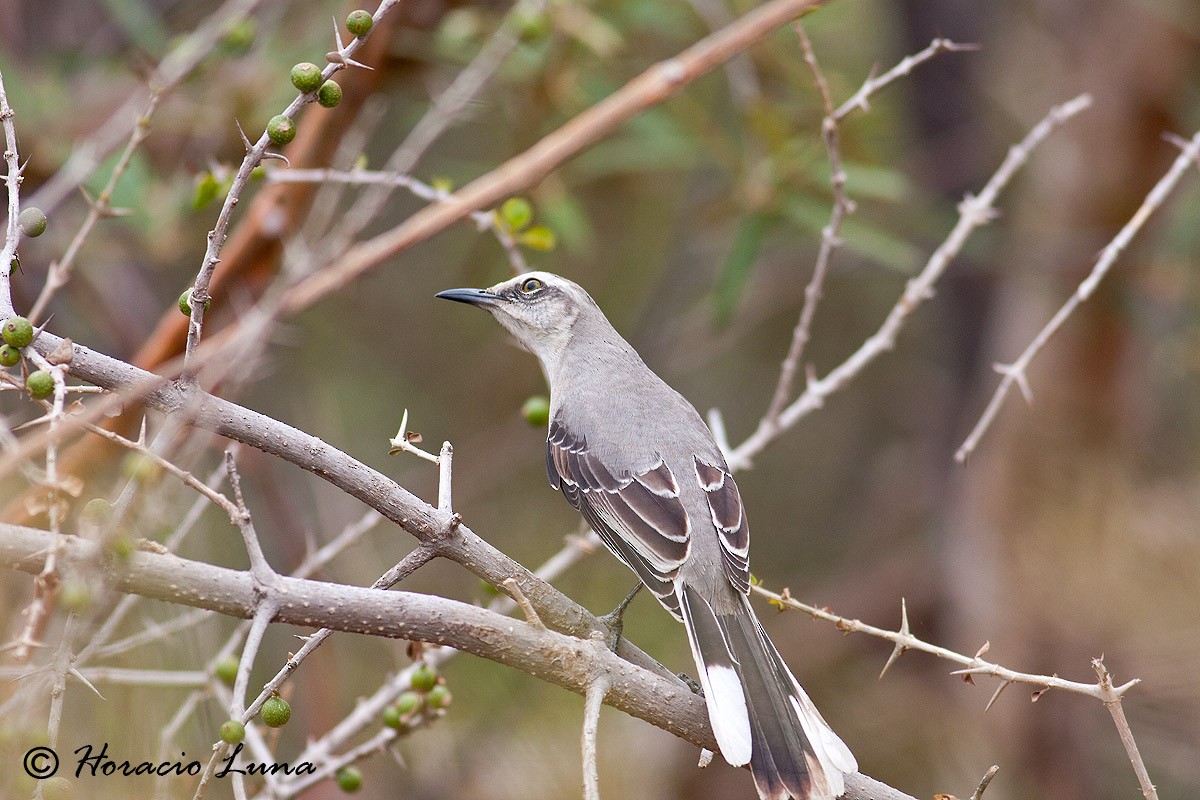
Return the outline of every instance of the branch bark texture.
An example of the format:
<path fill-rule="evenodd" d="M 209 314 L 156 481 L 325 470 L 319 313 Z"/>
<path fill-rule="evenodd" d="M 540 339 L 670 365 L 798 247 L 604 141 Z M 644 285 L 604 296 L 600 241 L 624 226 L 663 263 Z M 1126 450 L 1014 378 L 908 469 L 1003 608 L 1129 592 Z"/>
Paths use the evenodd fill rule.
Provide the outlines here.
<path fill-rule="evenodd" d="M 385 591 L 279 576 L 272 587 L 280 601 L 273 621 L 314 628 L 325 627 L 346 632 L 423 641 L 453 647 L 512 667 L 582 695 L 599 678 L 607 682 L 606 703 L 702 747 L 716 750 L 703 699 L 689 691 L 680 681 L 650 672 L 610 652 L 601 639 L 569 636 L 464 603 L 435 596 L 399 591 Z M 260 587 L 249 572 L 232 570 L 167 554 L 135 552 L 125 561 L 110 566 L 112 585 L 119 590 L 176 604 L 208 609 L 239 618 L 252 618 L 261 602 Z M 0 523 L 0 565 L 34 574 L 40 573 L 55 536 L 47 531 Z M 914 800 L 909 796 L 859 773 L 847 778 L 846 800 Z M 92 565 L 105 562 L 99 544 L 73 535 L 66 538 L 61 558 L 66 562 Z"/>

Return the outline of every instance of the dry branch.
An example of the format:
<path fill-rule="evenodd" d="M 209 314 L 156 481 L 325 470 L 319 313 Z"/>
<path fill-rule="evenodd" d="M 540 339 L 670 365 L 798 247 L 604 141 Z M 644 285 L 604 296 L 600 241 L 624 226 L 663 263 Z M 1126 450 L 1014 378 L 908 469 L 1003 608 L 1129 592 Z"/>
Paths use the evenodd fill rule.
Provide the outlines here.
<path fill-rule="evenodd" d="M 468 604 L 435 596 L 396 591 L 389 592 L 279 576 L 277 586 L 280 603 L 273 621 L 305 627 L 326 627 L 348 632 L 429 642 L 449 646 L 510 666 L 584 696 L 596 679 L 609 682 L 604 702 L 704 748 L 716 749 L 703 700 L 677 679 L 650 672 L 613 654 L 590 639 L 581 639 L 529 624 Z M 204 608 L 244 619 L 253 617 L 262 602 L 255 578 L 248 572 L 231 570 L 166 554 L 135 552 L 126 560 L 109 567 L 114 588 L 175 604 Z M 34 574 L 41 571 L 52 535 L 45 531 L 0 523 L 0 565 Z M 907 795 L 858 773 L 848 777 L 845 798 L 852 800 L 913 800 Z M 99 563 L 105 558 L 99 545 L 77 537 L 68 537 L 64 558 L 81 563 Z"/>

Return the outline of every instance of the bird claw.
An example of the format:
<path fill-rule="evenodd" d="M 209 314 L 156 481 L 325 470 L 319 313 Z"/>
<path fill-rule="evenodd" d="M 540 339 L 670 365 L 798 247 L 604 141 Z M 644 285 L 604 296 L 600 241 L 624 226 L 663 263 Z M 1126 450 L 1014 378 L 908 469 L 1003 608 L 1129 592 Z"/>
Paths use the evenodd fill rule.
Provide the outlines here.
<path fill-rule="evenodd" d="M 643 587 L 640 581 L 627 595 L 614 610 L 598 618 L 608 630 L 606 642 L 610 650 L 616 654 L 623 634 L 623 617 L 626 609 Z"/>

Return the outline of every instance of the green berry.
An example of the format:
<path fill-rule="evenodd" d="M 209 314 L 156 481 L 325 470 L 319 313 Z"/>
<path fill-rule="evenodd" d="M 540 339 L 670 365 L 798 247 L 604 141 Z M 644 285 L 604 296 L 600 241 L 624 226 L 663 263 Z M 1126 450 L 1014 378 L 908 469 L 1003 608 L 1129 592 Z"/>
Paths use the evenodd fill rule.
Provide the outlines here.
<path fill-rule="evenodd" d="M 239 665 L 239 661 L 236 656 L 230 655 L 223 658 L 215 665 L 214 672 L 215 676 L 224 683 L 231 686 L 235 683 Z"/>
<path fill-rule="evenodd" d="M 114 510 L 112 504 L 107 500 L 103 498 L 93 498 L 86 503 L 82 510 L 81 515 L 83 521 L 95 526 L 102 526 L 108 523 L 112 516 Z"/>
<path fill-rule="evenodd" d="M 367 35 L 373 27 L 373 19 L 369 12 L 360 9 L 352 12 L 347 16 L 346 25 L 348 30 L 357 37 L 362 37 Z"/>
<path fill-rule="evenodd" d="M 269 120 L 266 131 L 271 142 L 278 146 L 283 146 L 291 142 L 295 137 L 297 128 L 295 122 L 291 119 L 284 115 L 278 115 Z"/>
<path fill-rule="evenodd" d="M 292 711 L 290 705 L 282 698 L 278 696 L 273 696 L 265 701 L 261 709 L 261 718 L 268 727 L 276 728 L 281 727 L 289 721 Z"/>
<path fill-rule="evenodd" d="M 435 685 L 429 692 L 427 696 L 427 701 L 430 707 L 436 709 L 446 708 L 452 703 L 452 695 L 448 688 L 444 685 Z"/>
<path fill-rule="evenodd" d="M 382 721 L 385 726 L 395 729 L 401 728 L 403 724 L 402 715 L 395 705 L 386 706 L 382 713 Z"/>
<path fill-rule="evenodd" d="M 290 76 L 293 85 L 299 92 L 308 93 L 317 90 L 322 84 L 321 70 L 317 65 L 307 62 L 303 62 L 293 66 Z"/>
<path fill-rule="evenodd" d="M 111 550 L 112 554 L 121 560 L 128 560 L 136 549 L 136 543 L 134 539 L 127 535 L 117 535 L 107 543 Z"/>
<path fill-rule="evenodd" d="M 44 800 L 70 800 L 73 796 L 73 786 L 67 778 L 60 776 L 55 776 L 41 782 L 42 796 Z"/>
<path fill-rule="evenodd" d="M 137 480 L 144 483 L 148 483 L 157 479 L 161 472 L 161 467 L 153 458 L 141 453 L 131 452 L 124 457 L 121 464 L 122 473 L 128 478 Z"/>
<path fill-rule="evenodd" d="M 528 5 L 520 3 L 511 12 L 514 16 L 514 23 L 522 40 L 542 40 L 550 33 L 550 18 L 544 11 L 540 12 L 529 9 Z"/>
<path fill-rule="evenodd" d="M 332 80 L 327 80 L 319 87 L 317 98 L 319 104 L 326 108 L 332 108 L 336 106 L 341 102 L 343 94 L 340 85 Z"/>
<path fill-rule="evenodd" d="M 435 686 L 437 681 L 437 672 L 427 664 L 421 663 L 413 673 L 411 677 L 411 688 L 419 692 L 427 692 Z"/>
<path fill-rule="evenodd" d="M 20 348 L 27 347 L 34 339 L 34 329 L 32 324 L 26 317 L 14 316 L 5 321 L 0 332 L 5 343 L 13 347 Z"/>
<path fill-rule="evenodd" d="M 339 787 L 344 791 L 348 793 L 352 793 L 358 791 L 361 787 L 363 780 L 361 773 L 356 769 L 352 767 L 343 767 L 337 771 L 335 779 Z"/>
<path fill-rule="evenodd" d="M 19 225 L 23 234 L 31 238 L 35 238 L 41 235 L 45 232 L 47 225 L 47 220 L 46 215 L 38 208 L 32 206 L 21 211 L 18 218 Z"/>
<path fill-rule="evenodd" d="M 238 744 L 244 739 L 245 733 L 245 727 L 239 720 L 229 719 L 221 725 L 219 734 L 221 739 L 228 744 Z"/>
<path fill-rule="evenodd" d="M 545 251 L 553 250 L 556 245 L 556 235 L 552 230 L 544 226 L 534 226 L 521 233 L 518 240 L 523 244 L 533 249 Z"/>
<path fill-rule="evenodd" d="M 85 611 L 91 603 L 91 592 L 86 583 L 73 580 L 68 580 L 62 587 L 59 598 L 62 605 L 66 610 L 77 613 Z"/>
<path fill-rule="evenodd" d="M 420 696 L 414 692 L 407 691 L 400 694 L 395 703 L 394 707 L 401 716 L 406 715 L 417 709 L 421 702 Z"/>
<path fill-rule="evenodd" d="M 48 398 L 54 393 L 54 380 L 52 375 L 48 372 L 44 370 L 38 370 L 29 374 L 26 380 L 26 390 L 32 398 L 40 400 Z"/>
<path fill-rule="evenodd" d="M 180 311 L 186 316 L 190 316 L 192 311 L 191 300 L 192 289 L 189 288 L 182 293 L 178 300 L 178 306 Z M 211 298 L 205 301 L 205 310 L 207 311 L 211 306 Z"/>
<path fill-rule="evenodd" d="M 550 403 L 548 397 L 537 395 L 529 398 L 523 405 L 521 409 L 521 413 L 525 420 L 532 426 L 540 427 L 546 425 L 549 419 Z"/>
<path fill-rule="evenodd" d="M 256 34 L 256 26 L 252 19 L 247 18 L 238 21 L 227 29 L 220 43 L 221 49 L 228 54 L 236 56 L 246 53 L 253 45 Z"/>
<path fill-rule="evenodd" d="M 500 208 L 500 216 L 511 231 L 518 231 L 526 227 L 533 219 L 533 210 L 529 201 L 522 197 L 512 197 L 505 201 Z"/>
<path fill-rule="evenodd" d="M 17 365 L 21 359 L 21 354 L 19 349 L 7 344 L 0 345 L 0 366 L 7 367 L 11 367 Z"/>

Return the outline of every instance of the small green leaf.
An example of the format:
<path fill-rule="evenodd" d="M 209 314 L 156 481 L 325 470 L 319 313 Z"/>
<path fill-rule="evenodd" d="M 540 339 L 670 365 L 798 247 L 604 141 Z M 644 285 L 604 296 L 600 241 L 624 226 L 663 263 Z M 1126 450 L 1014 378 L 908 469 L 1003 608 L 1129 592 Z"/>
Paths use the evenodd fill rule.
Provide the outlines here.
<path fill-rule="evenodd" d="M 207 171 L 198 177 L 192 204 L 194 210 L 201 210 L 215 200 L 220 189 L 220 183 L 216 178 L 211 171 Z"/>
<path fill-rule="evenodd" d="M 554 232 L 547 227 L 538 225 L 530 228 L 520 234 L 519 241 L 526 246 L 536 250 L 547 251 L 555 249 L 557 240 Z"/>
<path fill-rule="evenodd" d="M 736 309 L 757 259 L 764 239 L 776 221 L 775 216 L 759 213 L 752 213 L 743 218 L 734 237 L 732 246 L 718 277 L 714 295 L 714 311 L 717 322 L 721 324 L 728 322 Z"/>

